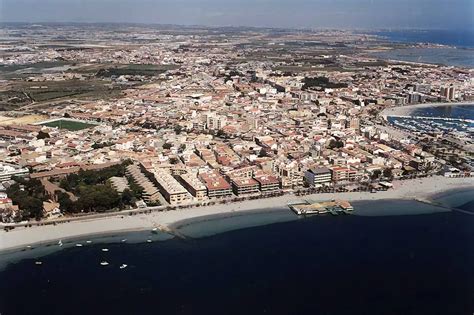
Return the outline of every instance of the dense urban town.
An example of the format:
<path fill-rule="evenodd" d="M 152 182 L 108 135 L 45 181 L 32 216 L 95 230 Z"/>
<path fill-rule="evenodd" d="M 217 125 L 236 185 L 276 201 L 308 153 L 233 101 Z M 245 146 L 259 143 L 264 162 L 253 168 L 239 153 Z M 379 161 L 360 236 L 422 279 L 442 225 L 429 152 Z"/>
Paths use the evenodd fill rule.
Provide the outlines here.
<path fill-rule="evenodd" d="M 385 111 L 392 108 L 423 103 L 474 102 L 474 74 L 472 69 L 378 59 L 370 54 L 405 45 L 391 43 L 374 35 L 340 31 L 299 31 L 241 28 L 127 27 L 56 25 L 12 25 L 1 30 L 0 47 L 0 216 L 4 223 L 78 216 L 93 213 L 135 209 L 169 210 L 206 204 L 277 196 L 283 194 L 303 194 L 323 192 L 372 191 L 390 189 L 392 181 L 436 175 L 467 177 L 473 174 L 472 121 L 465 131 L 438 128 L 431 124 L 421 133 L 389 121 Z"/>

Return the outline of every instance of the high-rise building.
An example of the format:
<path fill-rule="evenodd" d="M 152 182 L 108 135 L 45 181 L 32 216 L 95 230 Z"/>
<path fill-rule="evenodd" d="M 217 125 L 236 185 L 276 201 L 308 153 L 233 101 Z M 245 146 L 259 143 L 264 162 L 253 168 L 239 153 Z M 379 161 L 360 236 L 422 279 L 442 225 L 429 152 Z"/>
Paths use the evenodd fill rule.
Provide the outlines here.
<path fill-rule="evenodd" d="M 414 91 L 416 92 L 423 93 L 427 94 L 430 93 L 431 89 L 431 85 L 427 84 L 415 84 L 414 87 Z"/>
<path fill-rule="evenodd" d="M 441 91 L 440 92 L 441 96 L 442 96 L 448 100 L 454 100 L 455 98 L 455 87 L 453 86 L 443 86 L 445 87 L 441 87 Z"/>

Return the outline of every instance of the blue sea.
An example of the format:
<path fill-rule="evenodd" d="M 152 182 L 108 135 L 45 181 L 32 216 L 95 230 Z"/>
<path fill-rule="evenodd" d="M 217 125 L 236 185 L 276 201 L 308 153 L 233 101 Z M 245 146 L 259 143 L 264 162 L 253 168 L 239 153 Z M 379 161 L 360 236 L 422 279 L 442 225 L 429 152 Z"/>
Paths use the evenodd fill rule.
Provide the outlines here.
<path fill-rule="evenodd" d="M 428 43 L 467 48 L 474 48 L 474 30 L 387 30 L 383 31 L 371 32 L 371 33 L 382 37 L 394 42 L 413 43 Z"/>
<path fill-rule="evenodd" d="M 389 200 L 356 202 L 354 215 L 298 217 L 285 208 L 254 212 L 234 219 L 216 216 L 178 223 L 174 227 L 186 238 L 179 238 L 142 232 L 113 235 L 98 239 L 83 247 L 67 246 L 59 251 L 56 245 L 36 248 L 18 253 L 3 254 L 0 260 L 11 262 L 0 271 L 0 314 L 264 314 L 443 314 L 472 314 L 474 308 L 474 215 L 467 212 L 453 211 L 412 201 Z M 437 197 L 444 205 L 474 212 L 474 197 L 471 191 L 452 191 Z M 19 260 L 14 255 L 30 255 Z M 110 262 L 108 266 L 99 265 L 104 260 Z M 43 262 L 42 266 L 35 265 L 36 259 Z M 151 238 L 155 239 L 151 244 L 143 241 Z M 127 264 L 128 268 L 120 269 L 120 264 Z"/>
<path fill-rule="evenodd" d="M 411 114 L 415 116 L 432 117 L 456 118 L 461 119 L 469 119 L 474 120 L 474 104 L 470 105 L 459 105 L 453 104 L 452 105 L 440 106 L 428 107 L 417 109 Z"/>
<path fill-rule="evenodd" d="M 407 30 L 405 31 L 386 31 L 372 32 L 371 34 L 377 35 L 392 42 L 411 43 L 426 43 L 446 45 L 452 47 L 438 48 L 415 48 L 395 49 L 388 51 L 374 53 L 373 55 L 379 58 L 413 62 L 440 64 L 451 66 L 457 66 L 470 68 L 474 68 L 474 31 L 470 30 L 461 31 L 451 30 Z"/>

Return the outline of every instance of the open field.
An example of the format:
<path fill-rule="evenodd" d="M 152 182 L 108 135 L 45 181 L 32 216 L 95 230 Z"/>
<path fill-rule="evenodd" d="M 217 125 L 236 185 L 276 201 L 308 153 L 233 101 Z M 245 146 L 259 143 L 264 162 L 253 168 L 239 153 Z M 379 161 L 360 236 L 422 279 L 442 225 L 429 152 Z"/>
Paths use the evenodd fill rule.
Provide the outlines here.
<path fill-rule="evenodd" d="M 121 88 L 117 87 L 113 88 L 108 81 L 97 79 L 90 79 L 86 81 L 80 80 L 52 81 L 38 82 L 16 82 L 6 87 L 5 91 L 0 92 L 0 110 L 6 111 L 8 110 L 27 109 L 31 106 L 36 108 L 43 107 L 48 107 L 52 105 L 52 102 L 57 102 L 75 100 L 107 99 L 120 96 Z"/>
<path fill-rule="evenodd" d="M 87 74 L 96 74 L 97 77 L 104 78 L 110 77 L 112 76 L 129 75 L 156 76 L 170 70 L 178 69 L 180 66 L 172 65 L 164 65 L 142 64 L 113 64 L 109 65 L 105 64 L 90 64 L 79 67 L 72 72 Z"/>
<path fill-rule="evenodd" d="M 27 94 L 36 102 L 47 101 L 67 97 L 84 95 L 90 93 L 99 95 L 107 92 L 109 88 L 107 83 L 99 80 L 89 80 L 85 81 L 75 80 L 69 80 L 65 81 L 32 82 L 26 82 L 16 87 L 20 90 Z"/>
<path fill-rule="evenodd" d="M 27 116 L 15 117 L 0 116 L 0 125 L 4 126 L 5 125 L 16 125 L 33 124 L 44 120 L 48 118 L 47 116 L 39 115 L 25 115 Z"/>
<path fill-rule="evenodd" d="M 0 111 L 6 111 L 13 110 L 19 107 L 27 105 L 32 103 L 31 99 L 27 94 L 20 91 L 10 90 L 6 90 L 8 91 L 0 91 Z"/>
<path fill-rule="evenodd" d="M 19 78 L 26 78 L 37 74 L 48 73 L 61 72 L 69 68 L 73 64 L 65 61 L 51 61 L 49 62 L 41 62 L 29 64 L 19 65 L 0 65 L 0 75 L 6 79 Z"/>

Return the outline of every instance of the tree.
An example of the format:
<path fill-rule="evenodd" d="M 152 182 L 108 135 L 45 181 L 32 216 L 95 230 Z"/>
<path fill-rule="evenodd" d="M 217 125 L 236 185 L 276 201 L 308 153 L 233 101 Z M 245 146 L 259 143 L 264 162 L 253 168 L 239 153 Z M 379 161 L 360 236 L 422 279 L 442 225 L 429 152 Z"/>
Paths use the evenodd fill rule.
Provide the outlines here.
<path fill-rule="evenodd" d="M 383 170 L 383 175 L 384 177 L 392 179 L 391 178 L 393 177 L 392 170 L 391 168 L 387 168 Z"/>
<path fill-rule="evenodd" d="M 129 177 L 128 179 L 131 192 L 132 192 L 134 197 L 137 199 L 141 199 L 143 194 L 143 188 L 137 184 L 135 182 L 132 177 Z"/>
<path fill-rule="evenodd" d="M 129 189 L 126 189 L 122 192 L 121 197 L 122 203 L 125 205 L 131 205 L 134 201 L 136 199 L 133 192 Z"/>
<path fill-rule="evenodd" d="M 16 178 L 17 183 L 14 184 L 7 189 L 7 195 L 11 198 L 13 203 L 19 206 L 21 220 L 26 220 L 33 219 L 40 220 L 43 216 L 43 203 L 46 199 L 44 188 L 38 179 L 33 179 L 27 180 L 23 178 Z"/>
<path fill-rule="evenodd" d="M 183 128 L 179 125 L 176 125 L 174 129 L 174 130 L 177 136 L 178 135 L 181 133 L 182 129 Z"/>
<path fill-rule="evenodd" d="M 50 138 L 50 135 L 48 133 L 44 132 L 41 130 L 38 132 L 37 139 L 45 139 Z"/>
<path fill-rule="evenodd" d="M 340 140 L 331 139 L 328 145 L 328 147 L 329 149 L 338 148 L 344 147 L 344 142 Z"/>
<path fill-rule="evenodd" d="M 380 170 L 376 170 L 372 173 L 371 178 L 372 180 L 376 180 L 376 179 L 380 178 L 380 177 L 382 173 Z"/>
<path fill-rule="evenodd" d="M 43 204 L 41 200 L 33 197 L 28 196 L 23 199 L 19 205 L 22 211 L 21 210 L 22 219 L 24 220 L 33 219 L 40 220 L 43 216 Z"/>
<path fill-rule="evenodd" d="M 102 212 L 118 207 L 120 203 L 121 198 L 115 190 L 111 187 L 107 185 L 96 185 L 92 186 L 81 186 L 79 189 L 79 198 L 77 202 L 80 208 L 87 212 L 91 211 L 95 211 Z"/>
<path fill-rule="evenodd" d="M 67 213 L 72 213 L 76 212 L 76 208 L 74 202 L 72 201 L 67 193 L 60 191 L 56 191 L 56 193 L 60 207 L 61 210 Z"/>

